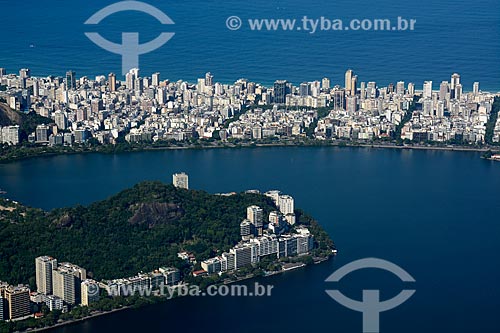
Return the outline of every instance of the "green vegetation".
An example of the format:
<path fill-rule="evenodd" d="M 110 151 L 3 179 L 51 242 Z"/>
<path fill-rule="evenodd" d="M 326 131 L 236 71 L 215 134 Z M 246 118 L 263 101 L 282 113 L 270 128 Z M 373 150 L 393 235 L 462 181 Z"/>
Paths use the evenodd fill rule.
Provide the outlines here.
<path fill-rule="evenodd" d="M 135 275 L 138 271 L 149 271 L 164 265 L 172 265 L 183 269 L 183 264 L 177 257 L 177 252 L 184 250 L 193 252 L 200 261 L 229 249 L 239 240 L 239 224 L 246 213 L 246 207 L 254 204 L 262 207 L 266 215 L 272 210 L 276 209 L 271 199 L 261 195 L 249 194 L 239 194 L 228 197 L 212 195 L 202 191 L 187 191 L 157 182 L 145 182 L 103 201 L 95 203 L 87 207 L 77 206 L 72 208 L 56 209 L 49 212 L 17 205 L 14 211 L 0 210 L 0 280 L 12 283 L 29 283 L 34 286 L 34 258 L 41 255 L 51 255 L 62 261 L 68 261 L 86 268 L 90 275 L 98 279 L 109 279 Z M 0 203 L 3 207 L 8 203 Z"/>
<path fill-rule="evenodd" d="M 86 207 L 80 206 L 58 209 L 48 212 L 23 206 L 0 198 L 0 206 L 12 208 L 0 209 L 0 279 L 13 284 L 28 283 L 34 288 L 34 258 L 41 255 L 51 255 L 62 261 L 68 261 L 86 268 L 90 276 L 99 280 L 132 276 L 141 271 L 150 271 L 162 266 L 175 266 L 186 272 L 186 264 L 176 257 L 179 251 L 189 251 L 194 253 L 198 262 L 226 251 L 240 241 L 239 224 L 246 214 L 246 206 L 257 205 L 263 208 L 265 216 L 277 209 L 271 199 L 263 195 L 242 193 L 226 197 L 211 194 L 201 191 L 179 189 L 159 182 L 144 182 L 103 201 L 97 202 Z M 321 251 L 334 244 L 311 217 L 298 210 L 298 222 L 310 226 Z"/>
<path fill-rule="evenodd" d="M 394 134 L 393 139 L 395 139 L 397 144 L 399 145 L 403 144 L 403 140 L 401 138 L 401 133 L 402 129 L 406 123 L 407 123 L 411 120 L 413 113 L 416 109 L 417 108 L 416 103 L 417 105 L 418 97 L 414 96 L 412 103 L 410 105 L 408 110 L 405 114 L 402 120 L 396 127 Z"/>
<path fill-rule="evenodd" d="M 306 136 L 309 138 L 314 138 L 315 130 L 317 126 L 319 120 L 327 116 L 330 112 L 331 108 L 323 107 L 321 108 L 315 109 L 317 113 L 317 117 L 316 118 L 310 125 L 306 130 Z"/>
<path fill-rule="evenodd" d="M 485 139 L 486 143 L 492 145 L 500 145 L 499 143 L 494 143 L 493 141 L 494 129 L 498 118 L 498 114 L 500 110 L 500 97 L 495 97 L 490 117 L 488 122 L 486 126 L 486 130 Z"/>

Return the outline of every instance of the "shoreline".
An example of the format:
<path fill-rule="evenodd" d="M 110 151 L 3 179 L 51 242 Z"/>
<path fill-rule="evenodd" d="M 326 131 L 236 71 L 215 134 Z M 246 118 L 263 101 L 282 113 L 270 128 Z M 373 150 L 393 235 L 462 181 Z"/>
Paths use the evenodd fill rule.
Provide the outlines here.
<path fill-rule="evenodd" d="M 282 274 L 296 270 L 302 268 L 326 262 L 330 260 L 335 256 L 337 252 L 332 252 L 332 255 L 325 257 L 320 258 L 309 265 L 304 263 L 299 263 L 299 262 L 291 264 L 293 266 L 289 268 L 271 272 L 269 274 L 265 274 L 261 276 L 255 276 L 253 273 L 244 277 L 239 278 L 233 281 L 224 281 L 220 284 L 228 285 L 243 281 L 246 281 L 258 278 L 266 278 Z M 99 312 L 95 313 L 83 318 L 75 319 L 58 323 L 54 325 L 41 328 L 34 328 L 25 330 L 20 332 L 44 332 L 50 331 L 54 329 L 66 326 L 70 326 L 76 324 L 89 320 L 121 311 L 126 310 L 135 309 L 131 306 L 125 306 L 120 308 L 109 310 L 111 311 Z M 158 303 L 153 304 L 149 304 L 142 306 L 136 308 L 142 308 L 146 306 L 152 306 L 161 304 L 172 299 L 165 298 L 165 299 Z M 180 297 L 186 297 L 190 295 L 185 295 L 183 296 L 175 296 L 173 299 Z M 158 297 L 157 295 L 152 297 Z"/>
<path fill-rule="evenodd" d="M 288 142 L 276 143 L 258 143 L 254 142 L 250 143 L 225 144 L 190 146 L 165 146 L 156 147 L 152 146 L 140 147 L 132 147 L 130 150 L 111 152 L 96 150 L 71 151 L 62 153 L 56 152 L 44 152 L 37 154 L 11 158 L 0 160 L 0 164 L 7 164 L 37 158 L 46 158 L 67 155 L 90 154 L 92 153 L 110 155 L 116 155 L 130 153 L 169 150 L 199 150 L 222 149 L 266 148 L 275 147 L 323 147 L 346 148 L 369 148 L 384 149 L 417 150 L 451 151 L 466 152 L 479 152 L 483 153 L 492 150 L 500 149 L 500 147 L 495 146 L 491 147 L 443 146 L 421 145 L 403 145 L 376 143 L 371 144 L 367 143 L 355 143 L 357 144 L 342 142 L 320 142 L 315 141 L 311 142 L 292 143 Z"/>
<path fill-rule="evenodd" d="M 95 313 L 83 318 L 75 319 L 68 321 L 61 322 L 51 326 L 40 328 L 29 329 L 21 332 L 36 332 L 49 331 L 53 329 L 65 326 L 68 326 L 96 318 L 106 315 L 114 313 L 125 310 L 132 309 L 132 307 L 128 306 L 123 306 L 125 307 L 109 310 L 111 311 L 101 312 Z"/>

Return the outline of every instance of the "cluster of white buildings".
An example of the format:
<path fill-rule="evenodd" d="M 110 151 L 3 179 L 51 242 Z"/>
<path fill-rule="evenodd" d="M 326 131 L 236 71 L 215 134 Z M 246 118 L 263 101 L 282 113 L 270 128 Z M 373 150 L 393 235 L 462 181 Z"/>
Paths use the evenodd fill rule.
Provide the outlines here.
<path fill-rule="evenodd" d="M 48 143 L 52 145 L 82 143 L 93 137 L 104 144 L 116 142 L 119 136 L 124 134 L 127 141 L 183 140 L 193 138 L 210 138 L 223 122 L 240 111 L 245 101 L 247 81 L 242 79 L 233 85 L 224 85 L 213 82 L 213 76 L 209 73 L 195 85 L 182 81 L 172 82 L 160 79 L 160 74 L 156 73 L 149 77 L 141 77 L 138 69 L 132 69 L 126 76 L 125 81 L 119 81 L 112 72 L 108 77 L 98 76 L 93 79 L 86 77 L 76 78 L 75 72 L 67 71 L 65 78 L 51 76 L 44 78 L 32 77 L 29 69 L 21 69 L 19 75 L 5 73 L 5 69 L 0 69 L 0 85 L 8 87 L 6 92 L 0 92 L 0 97 L 5 99 L 12 109 L 23 111 L 33 110 L 40 115 L 52 119 L 53 123 L 36 131 L 29 139 L 35 143 Z M 16 144 L 16 140 L 11 140 L 12 144 Z"/>
<path fill-rule="evenodd" d="M 2 143 L 12 145 L 16 145 L 20 143 L 20 132 L 18 124 L 13 126 L 6 126 L 4 127 L 0 126 L 0 143 Z"/>
<path fill-rule="evenodd" d="M 115 296 L 126 296 L 144 290 L 156 290 L 163 286 L 171 286 L 179 283 L 181 278 L 179 269 L 171 267 L 162 267 L 152 272 L 144 273 L 140 273 L 136 276 L 125 278 L 111 280 L 107 280 L 100 282 L 100 286 L 107 291 L 108 295 Z"/>
<path fill-rule="evenodd" d="M 285 138 L 305 135 L 305 130 L 316 121 L 315 137 L 319 139 L 337 139 L 368 140 L 390 137 L 403 119 L 415 97 L 419 98 L 420 109 L 414 111 L 411 120 L 403 128 L 400 138 L 418 141 L 441 141 L 460 140 L 480 143 L 484 138 L 485 124 L 489 117 L 494 94 L 479 91 L 479 83 L 475 81 L 472 92 L 464 92 L 459 75 L 453 74 L 450 81 L 442 81 L 438 90 L 434 90 L 432 81 L 425 81 L 421 92 L 416 90 L 414 84 L 401 81 L 386 87 L 378 87 L 376 82 L 360 82 L 352 70 L 346 71 L 344 88 L 338 85 L 332 87 L 328 78 L 295 86 L 284 80 L 277 80 L 271 88 L 241 78 L 231 85 L 215 82 L 212 74 L 208 73 L 194 84 L 183 81 L 162 80 L 158 72 L 149 77 L 141 77 L 139 69 L 130 69 L 123 81 L 118 81 L 115 75 L 76 78 L 74 71 L 67 71 L 65 78 L 51 76 L 44 78 L 32 77 L 29 69 L 21 69 L 19 75 L 6 73 L 0 68 L 0 84 L 8 88 L 0 94 L 14 110 L 32 111 L 52 120 L 51 124 L 39 126 L 28 138 L 32 142 L 54 145 L 68 145 L 83 143 L 93 138 L 104 144 L 115 144 L 122 135 L 129 142 L 174 140 L 179 141 L 202 138 L 243 139 Z M 8 126 L 1 130 L 1 143 L 19 144 L 19 128 Z M 318 120 L 317 109 L 324 107 L 332 109 L 326 117 Z M 224 122 L 238 114 L 240 118 L 225 127 Z M 247 106 L 253 106 L 241 114 Z"/>
<path fill-rule="evenodd" d="M 278 105 L 274 105 L 273 109 L 268 109 L 256 108 L 241 115 L 238 120 L 230 123 L 228 128 L 220 132 L 221 139 L 233 138 L 238 139 L 252 139 L 257 140 L 272 137 L 280 137 L 305 136 L 305 131 L 317 117 L 317 112 L 312 110 L 302 109 L 286 109 L 278 107 Z"/>
<path fill-rule="evenodd" d="M 228 251 L 221 254 L 221 255 L 201 262 L 201 266 L 204 272 L 208 274 L 213 274 L 236 270 L 249 265 L 258 263 L 262 257 L 271 256 L 278 259 L 281 258 L 307 254 L 313 249 L 314 243 L 314 237 L 306 227 L 300 226 L 295 226 L 294 201 L 291 196 L 282 194 L 278 191 L 270 191 L 265 193 L 265 195 L 271 197 L 277 204 L 280 211 L 271 211 L 266 222 L 264 219 L 264 212 L 262 208 L 254 205 L 247 207 L 247 215 L 240 225 L 240 234 L 243 240 Z"/>
<path fill-rule="evenodd" d="M 414 84 L 401 81 L 395 86 L 391 84 L 387 87 L 379 88 L 375 82 L 361 83 L 360 89 L 356 87 L 357 81 L 351 71 L 347 71 L 345 89 L 335 88 L 332 92 L 334 97 L 332 105 L 333 109 L 328 116 L 318 121 L 315 136 L 319 139 L 330 139 L 371 140 L 392 137 L 415 98 L 421 107 L 413 111 L 410 120 L 401 128 L 401 138 L 419 142 L 427 141 L 446 142 L 462 142 L 483 143 L 487 122 L 491 113 L 492 106 L 495 95 L 490 93 L 480 92 L 478 82 L 474 83 L 472 92 L 464 93 L 459 74 L 453 74 L 450 82 L 446 81 L 441 82 L 439 91 L 434 91 L 432 81 L 424 82 L 422 91 L 416 92 Z"/>
<path fill-rule="evenodd" d="M 451 77 L 451 81 L 442 81 L 438 92 L 434 90 L 432 81 L 425 81 L 420 101 L 422 105 L 421 110 L 414 111 L 411 119 L 403 128 L 401 132 L 401 138 L 415 141 L 456 142 L 484 143 L 486 131 L 486 125 L 490 117 L 495 95 L 479 91 L 479 82 L 475 82 L 471 92 L 465 93 L 460 82 L 460 75 L 455 73 Z"/>

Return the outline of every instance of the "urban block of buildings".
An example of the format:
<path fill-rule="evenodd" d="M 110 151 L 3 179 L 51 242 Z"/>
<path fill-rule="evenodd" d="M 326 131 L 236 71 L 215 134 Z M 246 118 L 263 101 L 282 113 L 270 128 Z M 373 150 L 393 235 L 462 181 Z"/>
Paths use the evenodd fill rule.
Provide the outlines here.
<path fill-rule="evenodd" d="M 285 139 L 305 136 L 309 127 L 314 125 L 314 138 L 322 140 L 332 139 L 365 140 L 381 139 L 393 136 L 415 100 L 421 108 L 412 111 L 411 119 L 401 130 L 401 139 L 444 142 L 449 141 L 479 143 L 484 142 L 485 124 L 489 118 L 495 94 L 480 91 L 479 82 L 474 83 L 470 92 L 465 91 L 459 74 L 452 74 L 450 81 L 442 81 L 436 91 L 432 81 L 423 82 L 422 90 L 417 90 L 415 83 L 399 82 L 380 88 L 375 81 L 362 82 L 352 70 L 346 70 L 344 85 L 332 85 L 328 77 L 320 81 L 304 82 L 297 86 L 285 80 L 277 80 L 270 88 L 243 78 L 231 84 L 216 83 L 212 74 L 208 73 L 194 84 L 180 80 L 176 82 L 160 78 L 160 73 L 142 77 L 139 69 L 134 68 L 127 73 L 124 80 L 118 80 L 116 75 L 77 78 L 75 71 L 68 71 L 65 76 L 33 77 L 29 69 L 21 69 L 19 74 L 8 74 L 0 68 L 0 85 L 6 87 L 6 91 L 0 91 L 0 96 L 13 109 L 26 112 L 31 111 L 49 119 L 48 124 L 40 124 L 33 133 L 28 133 L 28 140 L 36 144 L 53 146 L 83 144 L 93 139 L 102 144 L 115 144 L 124 139 L 129 142 L 184 141 L 194 139 L 212 139 L 225 141 L 231 139 L 259 140 L 269 138 Z M 12 145 L 20 144 L 19 126 L 0 127 L 0 142 Z M 328 116 L 318 119 L 318 108 L 329 108 Z"/>
<path fill-rule="evenodd" d="M 241 241 L 227 252 L 215 257 L 202 261 L 201 265 L 203 272 L 195 272 L 199 274 L 204 272 L 208 275 L 232 271 L 251 265 L 256 264 L 265 256 L 276 259 L 305 255 L 310 253 L 314 246 L 314 237 L 305 226 L 295 226 L 294 200 L 291 196 L 282 194 L 276 190 L 265 192 L 268 197 L 272 198 L 279 210 L 270 212 L 268 216 L 264 217 L 264 212 L 261 207 L 254 205 L 247 207 L 247 216 L 240 224 Z"/>

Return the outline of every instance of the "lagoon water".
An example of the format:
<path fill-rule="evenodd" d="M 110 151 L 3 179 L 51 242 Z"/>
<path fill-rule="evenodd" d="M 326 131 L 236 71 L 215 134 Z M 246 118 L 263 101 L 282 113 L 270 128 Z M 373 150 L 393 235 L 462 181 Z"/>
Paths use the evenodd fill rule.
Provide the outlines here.
<path fill-rule="evenodd" d="M 307 331 L 361 332 L 361 314 L 342 307 L 327 296 L 324 290 L 337 288 L 350 297 L 360 299 L 363 289 L 380 289 L 382 299 L 392 298 L 404 288 L 416 289 L 415 295 L 403 305 L 381 315 L 381 332 L 498 332 L 500 300 L 498 254 L 500 250 L 500 226 L 498 222 L 500 178 L 500 164 L 480 159 L 478 153 L 435 151 L 389 150 L 361 148 L 289 148 L 273 148 L 160 151 L 113 155 L 93 154 L 40 158 L 0 165 L 0 186 L 9 192 L 7 196 L 29 205 L 50 209 L 56 207 L 88 203 L 105 198 L 142 180 L 159 180 L 170 183 L 172 172 L 186 171 L 190 176 L 190 187 L 213 193 L 257 189 L 263 190 L 278 189 L 295 197 L 297 206 L 312 214 L 325 228 L 335 241 L 340 251 L 336 259 L 326 263 L 258 281 L 274 285 L 272 297 L 218 297 L 182 298 L 159 305 L 117 313 L 55 330 L 59 333 L 166 331 L 178 330 L 193 332 L 203 329 L 208 332 Z M 392 261 L 407 270 L 416 280 L 415 284 L 402 283 L 390 273 L 369 269 L 353 273 L 337 284 L 323 282 L 333 271 L 352 260 L 374 257 Z"/>
<path fill-rule="evenodd" d="M 215 76 L 215 80 L 226 83 L 233 82 L 242 76 L 268 85 L 278 79 L 287 79 L 297 84 L 304 81 L 320 80 L 324 76 L 330 77 L 333 84 L 343 84 L 345 69 L 352 68 L 359 77 L 358 82 L 376 81 L 381 87 L 401 80 L 414 83 L 419 90 L 425 80 L 433 80 L 435 89 L 454 72 L 461 73 L 464 90 L 471 90 L 474 81 L 480 81 L 482 90 L 500 91 L 500 2 L 493 0 L 422 0 L 417 3 L 405 1 L 293 0 L 256 0 L 251 2 L 238 0 L 146 1 L 166 13 L 176 23 L 165 28 L 155 18 L 136 12 L 123 12 L 109 16 L 96 26 L 87 26 L 83 24 L 91 15 L 116 0 L 28 1 L 0 0 L 3 27 L 0 33 L 0 67 L 6 67 L 9 73 L 18 72 L 19 68 L 30 67 L 34 76 L 56 75 L 63 76 L 67 70 L 74 69 L 78 76 L 87 75 L 91 78 L 111 72 L 121 74 L 121 57 L 105 51 L 89 41 L 83 32 L 98 32 L 105 38 L 116 43 L 121 42 L 121 32 L 140 32 L 141 43 L 150 41 L 163 31 L 175 32 L 173 39 L 156 51 L 141 56 L 139 66 L 144 76 L 159 71 L 164 79 L 194 81 L 210 70 Z M 248 19 L 279 19 L 324 18 L 344 20 L 374 18 L 397 20 L 398 16 L 417 20 L 414 31 L 324 31 L 311 34 L 304 31 L 251 31 L 247 22 L 238 32 L 226 29 L 226 19 L 232 15 L 240 16 L 244 23 Z"/>
<path fill-rule="evenodd" d="M 151 331 L 266 332 L 270 331 L 361 332 L 361 314 L 341 307 L 326 295 L 325 290 L 338 288 L 350 297 L 361 299 L 362 289 L 380 289 L 383 299 L 389 299 L 407 286 L 389 273 L 371 270 L 354 273 L 337 285 L 323 282 L 335 269 L 354 260 L 369 257 L 386 259 L 404 267 L 416 280 L 416 294 L 405 304 L 381 315 L 381 332 L 498 332 L 500 300 L 498 254 L 500 250 L 499 200 L 500 164 L 479 159 L 478 153 L 430 151 L 317 148 L 265 148 L 267 149 L 162 151 L 114 155 L 91 154 L 40 158 L 0 165 L 0 187 L 8 192 L 7 196 L 29 205 L 46 209 L 91 202 L 105 198 L 140 181 L 155 179 L 170 182 L 172 173 L 182 171 L 189 173 L 191 187 L 215 193 L 253 189 L 267 190 L 277 188 L 294 196 L 297 205 L 316 217 L 336 242 L 340 252 L 334 261 L 258 281 L 275 286 L 271 298 L 182 298 L 160 305 L 118 313 L 54 330 L 58 333 L 77 333 Z M 333 84 L 343 84 L 344 71 L 351 67 L 359 76 L 359 81 L 375 81 L 382 86 L 396 81 L 414 82 L 419 90 L 424 80 L 434 80 L 434 89 L 454 72 L 460 72 L 465 90 L 471 90 L 473 81 L 480 81 L 482 90 L 500 91 L 500 2 L 493 0 L 423 0 L 416 3 L 405 1 L 289 0 L 221 1 L 213 0 L 169 1 L 147 0 L 171 17 L 176 24 L 166 28 L 176 34 L 170 42 L 154 52 L 141 56 L 140 65 L 142 76 L 160 71 L 163 79 L 193 81 L 210 70 L 219 82 L 230 83 L 241 77 L 266 84 L 282 78 L 297 83 L 330 77 Z M 107 18 L 97 27 L 87 27 L 82 23 L 97 11 L 115 0 L 33 1 L 0 1 L 2 28 L 0 43 L 0 65 L 10 73 L 29 66 L 34 76 L 63 75 L 70 69 L 88 77 L 121 71 L 121 58 L 98 48 L 83 35 L 87 31 L 96 31 L 118 43 L 122 32 L 140 32 L 142 44 L 164 31 L 155 19 L 139 13 L 119 13 Z M 399 16 L 417 19 L 416 31 L 396 32 L 318 32 L 312 35 L 305 32 L 254 32 L 246 26 L 236 32 L 225 27 L 226 18 L 233 15 L 248 18 L 321 18 L 339 19 L 388 18 L 394 20 Z"/>

